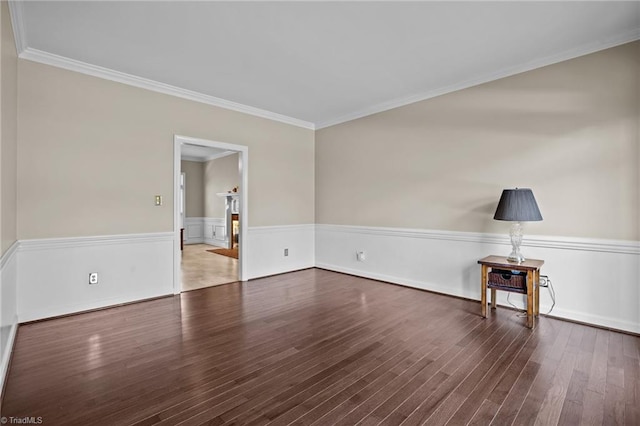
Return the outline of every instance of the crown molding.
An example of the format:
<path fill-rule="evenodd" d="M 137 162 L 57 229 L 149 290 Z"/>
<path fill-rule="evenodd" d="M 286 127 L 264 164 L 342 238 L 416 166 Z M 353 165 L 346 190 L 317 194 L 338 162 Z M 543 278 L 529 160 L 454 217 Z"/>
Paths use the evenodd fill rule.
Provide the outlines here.
<path fill-rule="evenodd" d="M 550 56 L 524 64 L 507 68 L 475 78 L 433 90 L 392 100 L 374 105 L 336 118 L 316 123 L 315 129 L 318 130 L 386 111 L 446 94 L 504 78 L 546 66 L 565 61 L 638 40 L 640 39 L 640 29 L 635 29 L 629 32 L 601 41 L 584 45 L 564 52 L 560 54 Z"/>
<path fill-rule="evenodd" d="M 640 28 L 603 40 L 588 44 L 557 54 L 516 66 L 507 68 L 475 78 L 440 88 L 388 101 L 317 123 L 310 122 L 193 91 L 76 60 L 28 47 L 24 25 L 23 1 L 18 0 L 8 0 L 17 53 L 20 58 L 85 74 L 173 96 L 287 124 L 312 130 L 318 130 L 432 98 L 529 71 L 631 42 L 640 40 Z"/>
<path fill-rule="evenodd" d="M 20 55 L 26 49 L 27 45 L 26 35 L 24 25 L 24 20 L 23 1 L 9 0 L 8 4 L 15 41 L 17 54 Z"/>
<path fill-rule="evenodd" d="M 232 155 L 237 153 L 237 151 L 226 151 L 224 152 L 218 153 L 207 156 L 204 160 L 205 162 L 221 158 Z"/>
<path fill-rule="evenodd" d="M 181 160 L 187 161 L 198 162 L 202 162 L 202 163 L 232 155 L 237 153 L 237 151 L 224 151 L 224 152 L 213 154 L 206 157 L 201 157 L 186 155 L 181 155 Z"/>
<path fill-rule="evenodd" d="M 181 161 L 200 162 L 204 162 L 207 161 L 200 157 L 185 155 L 181 155 Z"/>
<path fill-rule="evenodd" d="M 222 108 L 303 128 L 314 130 L 314 123 L 305 121 L 269 111 L 185 89 L 148 79 L 79 61 L 33 48 L 27 47 L 19 54 L 19 58 L 52 66 L 128 85 L 189 100 Z"/>

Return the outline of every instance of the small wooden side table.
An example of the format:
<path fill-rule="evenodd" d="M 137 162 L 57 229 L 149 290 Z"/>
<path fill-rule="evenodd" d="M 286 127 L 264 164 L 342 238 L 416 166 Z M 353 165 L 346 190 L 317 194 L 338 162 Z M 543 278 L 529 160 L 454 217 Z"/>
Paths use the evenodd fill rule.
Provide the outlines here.
<path fill-rule="evenodd" d="M 527 271 L 527 327 L 531 328 L 535 328 L 535 319 L 539 314 L 539 283 L 540 269 L 544 263 L 544 260 L 528 259 L 521 263 L 509 262 L 506 257 L 491 255 L 477 261 L 481 266 L 481 302 L 482 306 L 481 310 L 483 318 L 487 318 L 487 304 L 486 295 L 489 272 L 493 268 L 507 270 Z M 492 309 L 496 309 L 496 289 L 491 287 L 491 305 Z"/>

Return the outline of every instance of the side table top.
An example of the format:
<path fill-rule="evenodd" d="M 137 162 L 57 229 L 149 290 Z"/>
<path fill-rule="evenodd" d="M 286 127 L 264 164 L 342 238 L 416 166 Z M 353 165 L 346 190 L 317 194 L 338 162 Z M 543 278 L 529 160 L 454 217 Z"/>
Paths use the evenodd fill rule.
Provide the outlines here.
<path fill-rule="evenodd" d="M 527 259 L 523 262 L 520 263 L 508 261 L 506 256 L 501 256 L 491 255 L 479 260 L 478 259 L 478 264 L 499 268 L 507 269 L 522 270 L 536 270 L 540 269 L 544 262 L 543 260 L 531 259 Z"/>

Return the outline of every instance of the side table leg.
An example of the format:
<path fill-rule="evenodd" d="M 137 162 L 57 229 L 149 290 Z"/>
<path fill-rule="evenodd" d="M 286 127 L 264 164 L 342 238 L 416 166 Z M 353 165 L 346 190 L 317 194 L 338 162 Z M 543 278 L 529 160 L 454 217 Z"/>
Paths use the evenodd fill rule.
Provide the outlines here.
<path fill-rule="evenodd" d="M 492 309 L 496 309 L 496 290 L 495 288 L 491 288 L 491 307 Z"/>
<path fill-rule="evenodd" d="M 534 305 L 534 296 L 535 292 L 534 288 L 534 273 L 528 273 L 527 276 L 527 328 L 534 328 L 535 324 L 535 318 L 533 313 Z"/>
<path fill-rule="evenodd" d="M 487 302 L 486 297 L 487 283 L 488 267 L 485 265 L 481 265 L 481 311 L 482 317 L 487 318 Z"/>
<path fill-rule="evenodd" d="M 534 278 L 535 294 L 534 313 L 537 318 L 539 315 L 540 293 L 540 289 L 539 285 L 540 279 L 540 271 L 538 270 L 534 272 Z"/>

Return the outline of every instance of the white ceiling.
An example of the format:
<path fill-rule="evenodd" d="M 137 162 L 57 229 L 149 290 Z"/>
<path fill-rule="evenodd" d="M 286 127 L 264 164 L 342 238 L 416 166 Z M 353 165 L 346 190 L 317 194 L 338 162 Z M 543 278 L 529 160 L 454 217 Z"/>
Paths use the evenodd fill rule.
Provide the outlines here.
<path fill-rule="evenodd" d="M 220 105 L 305 126 L 319 128 L 574 57 L 640 38 L 640 2 L 237 2 L 39 2 L 31 1 L 12 6 L 12 18 L 22 57 L 61 66 L 117 80 Z"/>

